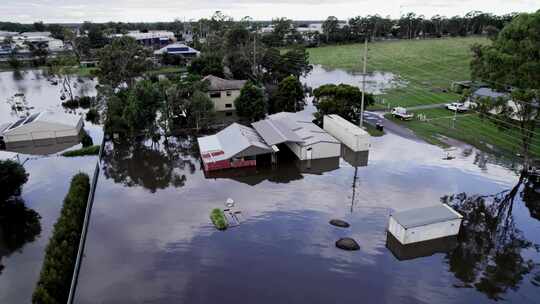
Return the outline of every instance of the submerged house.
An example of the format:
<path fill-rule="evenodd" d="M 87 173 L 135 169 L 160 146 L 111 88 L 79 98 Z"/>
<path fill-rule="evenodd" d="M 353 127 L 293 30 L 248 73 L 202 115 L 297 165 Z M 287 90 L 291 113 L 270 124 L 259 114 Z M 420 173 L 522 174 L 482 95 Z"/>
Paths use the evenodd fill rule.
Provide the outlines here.
<path fill-rule="evenodd" d="M 219 113 L 224 113 L 225 116 L 233 116 L 235 112 L 234 100 L 240 95 L 240 91 L 245 84 L 247 80 L 230 80 L 211 75 L 209 75 L 205 77 L 204 76 L 203 81 L 207 81 L 209 85 L 208 89 L 208 93 L 214 105 L 215 111 Z"/>
<path fill-rule="evenodd" d="M 84 123 L 82 117 L 68 114 L 49 111 L 42 111 L 20 119 L 16 122 L 4 125 L 0 129 L 0 135 L 7 146 L 14 145 L 22 145 L 26 143 L 35 143 L 52 141 L 55 142 L 79 136 Z"/>
<path fill-rule="evenodd" d="M 197 139 L 201 156 L 205 171 L 209 171 L 232 168 L 256 166 L 257 162 L 257 156 L 274 152 L 272 148 L 264 142 L 257 132 L 253 129 L 236 123 L 234 123 L 216 134 L 199 138 Z"/>
<path fill-rule="evenodd" d="M 313 123 L 311 118 L 298 113 L 281 112 L 269 116 L 265 119 L 251 124 L 268 145 L 272 146 L 282 144 L 286 145 L 300 160 L 307 160 L 337 157 L 341 156 L 341 143 L 324 130 Z"/>

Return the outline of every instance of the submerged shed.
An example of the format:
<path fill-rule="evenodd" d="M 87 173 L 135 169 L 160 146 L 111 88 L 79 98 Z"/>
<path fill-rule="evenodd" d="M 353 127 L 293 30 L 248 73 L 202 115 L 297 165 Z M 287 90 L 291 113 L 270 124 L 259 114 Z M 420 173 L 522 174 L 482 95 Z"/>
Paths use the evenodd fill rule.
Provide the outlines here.
<path fill-rule="evenodd" d="M 69 137 L 78 136 L 83 126 L 83 120 L 81 116 L 72 115 L 68 114 L 49 111 L 42 111 L 20 119 L 13 123 L 3 129 L 1 134 L 6 144 L 17 142 L 54 139 Z"/>
<path fill-rule="evenodd" d="M 408 244 L 441 238 L 450 236 L 457 235 L 461 226 L 462 216 L 446 204 L 441 204 L 433 206 L 408 210 L 391 214 L 389 222 L 388 231 L 402 244 Z"/>
<path fill-rule="evenodd" d="M 365 151 L 369 151 L 369 141 L 370 135 L 364 130 L 358 126 L 351 123 L 340 116 L 335 114 L 325 115 L 323 118 L 323 124 L 324 130 L 334 137 L 340 141 L 354 152 Z"/>

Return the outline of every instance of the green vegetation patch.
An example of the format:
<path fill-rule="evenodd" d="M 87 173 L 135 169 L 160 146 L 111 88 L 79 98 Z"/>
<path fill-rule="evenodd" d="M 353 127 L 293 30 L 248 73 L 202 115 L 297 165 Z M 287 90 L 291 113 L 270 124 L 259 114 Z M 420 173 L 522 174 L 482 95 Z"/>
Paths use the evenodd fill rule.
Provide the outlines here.
<path fill-rule="evenodd" d="M 72 178 L 69 190 L 64 200 L 63 206 L 59 217 L 54 227 L 53 232 L 45 251 L 45 256 L 39 279 L 32 299 L 32 303 L 67 303 L 71 281 L 74 269 L 77 252 L 83 225 L 90 188 L 90 183 L 89 176 L 83 173 L 79 173 Z"/>
<path fill-rule="evenodd" d="M 62 156 L 69 157 L 86 156 L 91 155 L 99 155 L 100 145 L 94 145 L 89 147 L 83 148 L 76 150 L 67 151 L 63 153 L 62 152 Z"/>
<path fill-rule="evenodd" d="M 380 137 L 384 135 L 385 133 L 385 132 L 378 129 L 374 126 L 368 123 L 365 123 L 364 126 L 365 130 L 371 135 L 369 136 L 376 137 Z"/>
<path fill-rule="evenodd" d="M 222 210 L 218 208 L 214 208 L 211 212 L 210 219 L 211 217 L 212 222 L 216 228 L 216 229 L 221 230 L 226 230 L 228 226 L 228 222 L 227 221 L 224 213 L 223 210 Z"/>
<path fill-rule="evenodd" d="M 471 46 L 476 43 L 483 44 L 489 44 L 489 39 L 482 37 L 458 38 L 390 41 L 370 43 L 368 55 L 368 72 L 381 71 L 395 73 L 406 86 L 387 90 L 380 98 L 385 101 L 384 107 L 409 106 L 453 102 L 458 99 L 459 95 L 449 91 L 452 81 L 470 80 L 470 62 L 472 58 Z M 363 44 L 350 44 L 348 45 L 336 45 L 309 49 L 310 63 L 319 64 L 327 68 L 337 68 L 352 71 L 360 71 L 362 67 L 361 55 L 363 51 Z"/>

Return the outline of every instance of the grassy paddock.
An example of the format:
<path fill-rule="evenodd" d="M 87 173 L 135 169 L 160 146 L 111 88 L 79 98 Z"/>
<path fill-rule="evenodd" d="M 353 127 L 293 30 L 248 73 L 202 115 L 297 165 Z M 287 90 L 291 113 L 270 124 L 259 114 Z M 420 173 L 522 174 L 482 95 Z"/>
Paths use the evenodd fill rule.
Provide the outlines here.
<path fill-rule="evenodd" d="M 470 71 L 469 64 L 471 57 L 470 47 L 475 43 L 487 44 L 489 40 L 482 37 L 469 37 L 465 38 L 430 39 L 424 40 L 406 40 L 377 42 L 369 44 L 368 53 L 368 71 L 379 71 L 392 72 L 407 84 L 403 87 L 389 90 L 382 97 L 389 106 L 409 106 L 442 103 L 453 101 L 459 98 L 459 95 L 449 92 L 442 92 L 443 89 L 448 90 L 452 82 L 456 80 L 470 80 Z M 328 46 L 309 49 L 310 59 L 311 64 L 319 64 L 329 68 L 336 68 L 359 72 L 362 68 L 363 43 L 346 45 Z M 381 104 L 376 106 L 381 109 Z"/>

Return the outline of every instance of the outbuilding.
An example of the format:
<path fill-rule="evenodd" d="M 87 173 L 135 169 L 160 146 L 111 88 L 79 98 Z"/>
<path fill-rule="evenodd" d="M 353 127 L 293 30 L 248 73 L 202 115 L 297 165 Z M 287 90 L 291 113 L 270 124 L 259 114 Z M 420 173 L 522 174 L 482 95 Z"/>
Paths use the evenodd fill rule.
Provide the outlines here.
<path fill-rule="evenodd" d="M 298 113 L 282 112 L 267 116 L 266 119 L 251 124 L 268 145 L 272 146 L 280 144 L 284 144 L 301 160 L 307 160 L 337 157 L 341 156 L 341 143 L 325 131 L 313 123 L 311 118 Z"/>
<path fill-rule="evenodd" d="M 388 231 L 403 245 L 430 240 L 457 235 L 459 231 L 463 217 L 449 206 L 445 204 L 440 204 L 434 206 L 412 209 L 391 214 L 389 222 Z"/>
<path fill-rule="evenodd" d="M 84 123 L 81 116 L 49 111 L 42 111 L 20 119 L 4 128 L 1 132 L 4 142 L 8 145 L 12 143 L 28 141 L 46 140 L 53 139 L 58 140 L 67 137 L 79 136 Z"/>
<path fill-rule="evenodd" d="M 324 130 L 334 137 L 340 141 L 354 152 L 367 151 L 369 150 L 369 140 L 370 136 L 368 132 L 357 126 L 353 124 L 336 114 L 329 115 L 325 115 L 323 118 L 323 126 Z"/>
<path fill-rule="evenodd" d="M 205 171 L 221 170 L 222 169 L 243 167 L 256 166 L 258 155 L 269 154 L 275 152 L 272 148 L 265 143 L 255 130 L 249 127 L 234 123 L 214 135 L 197 138 L 199 148 Z"/>

